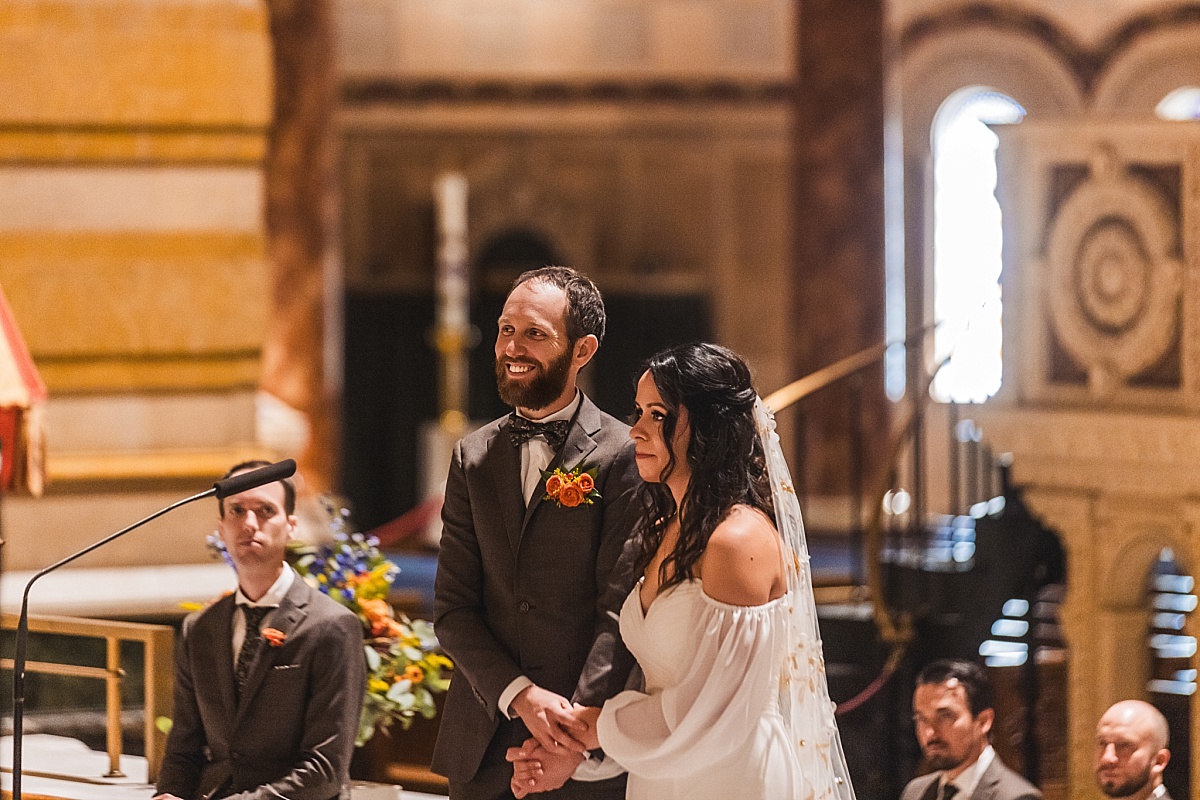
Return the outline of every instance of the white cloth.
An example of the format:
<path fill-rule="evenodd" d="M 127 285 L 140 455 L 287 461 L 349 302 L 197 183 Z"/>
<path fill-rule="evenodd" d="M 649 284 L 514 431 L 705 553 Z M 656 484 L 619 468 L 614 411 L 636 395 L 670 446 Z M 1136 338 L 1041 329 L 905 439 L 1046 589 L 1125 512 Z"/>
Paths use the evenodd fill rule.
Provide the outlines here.
<path fill-rule="evenodd" d="M 785 563 L 792 612 L 785 619 L 785 654 L 782 662 L 778 701 L 791 740 L 795 745 L 805 783 L 794 797 L 810 800 L 854 800 L 855 796 L 834 715 L 835 707 L 829 695 L 811 576 L 811 568 L 799 503 L 777 432 L 773 413 L 760 398 L 755 401 L 754 416 L 771 486 L 777 530 L 786 546 Z"/>
<path fill-rule="evenodd" d="M 285 563 L 280 575 L 264 595 L 256 601 L 252 601 L 244 594 L 239 586 L 235 593 L 235 601 L 239 612 L 233 615 L 232 649 L 235 670 L 238 657 L 246 635 L 246 623 L 245 616 L 241 609 L 245 606 L 256 606 L 278 608 L 297 576 L 293 569 Z M 267 618 L 271 617 L 268 612 Z"/>
<path fill-rule="evenodd" d="M 605 703 L 598 722 L 598 736 L 606 754 L 630 771 L 627 795 L 632 800 L 698 800 L 731 798 L 783 800 L 800 797 L 804 785 L 796 749 L 792 744 L 778 706 L 780 667 L 786 646 L 786 618 L 792 611 L 792 595 L 786 595 L 761 606 L 741 607 L 718 602 L 704 594 L 701 581 L 693 580 L 669 587 L 643 615 L 638 588 L 629 595 L 621 611 L 621 636 L 644 670 L 646 692 L 625 691 Z"/>

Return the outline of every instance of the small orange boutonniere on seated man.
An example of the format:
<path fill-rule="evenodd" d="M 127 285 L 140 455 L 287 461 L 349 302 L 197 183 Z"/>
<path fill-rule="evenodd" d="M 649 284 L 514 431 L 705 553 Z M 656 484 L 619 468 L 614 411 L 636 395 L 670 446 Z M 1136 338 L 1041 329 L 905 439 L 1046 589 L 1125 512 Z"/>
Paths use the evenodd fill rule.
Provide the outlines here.
<path fill-rule="evenodd" d="M 271 647 L 279 647 L 283 645 L 286 640 L 287 636 L 284 632 L 272 627 L 268 627 L 261 630 L 261 634 Z"/>
<path fill-rule="evenodd" d="M 558 506 L 571 508 L 581 505 L 590 505 L 602 497 L 595 487 L 595 479 L 597 468 L 585 469 L 580 465 L 568 471 L 560 467 L 542 472 L 545 482 L 545 495 L 542 500 L 554 500 Z"/>

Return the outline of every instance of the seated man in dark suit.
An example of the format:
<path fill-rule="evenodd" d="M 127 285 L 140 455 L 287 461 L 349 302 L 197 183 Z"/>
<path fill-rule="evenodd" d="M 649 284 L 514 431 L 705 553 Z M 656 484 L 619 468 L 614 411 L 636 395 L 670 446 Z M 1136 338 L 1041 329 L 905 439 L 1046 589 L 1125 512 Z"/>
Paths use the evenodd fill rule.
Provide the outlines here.
<path fill-rule="evenodd" d="M 186 619 L 176 650 L 173 722 L 158 780 L 156 800 L 213 800 L 230 796 L 243 800 L 330 800 L 348 792 L 348 774 L 366 682 L 362 624 L 354 613 L 307 585 L 284 561 L 285 547 L 296 531 L 295 491 L 290 479 L 250 489 L 219 502 L 219 534 L 237 571 L 238 590 Z M 267 462 L 248 462 L 232 468 L 226 477 L 266 466 Z"/>
<path fill-rule="evenodd" d="M 994 699 L 991 684 L 982 668 L 973 662 L 958 660 L 939 660 L 928 665 L 918 674 L 913 699 L 913 715 L 917 738 L 927 761 L 935 771 L 912 780 L 903 791 L 901 800 L 1040 800 L 1042 796 L 1038 789 L 1003 764 L 990 744 L 989 736 L 994 720 Z"/>
<path fill-rule="evenodd" d="M 1171 800 L 1162 781 L 1163 772 L 1170 759 L 1168 724 L 1163 715 L 1151 704 L 1138 700 L 1127 700 L 1116 703 L 1105 712 L 1098 723 L 1094 767 L 1099 788 L 1109 797 L 1136 800 Z"/>

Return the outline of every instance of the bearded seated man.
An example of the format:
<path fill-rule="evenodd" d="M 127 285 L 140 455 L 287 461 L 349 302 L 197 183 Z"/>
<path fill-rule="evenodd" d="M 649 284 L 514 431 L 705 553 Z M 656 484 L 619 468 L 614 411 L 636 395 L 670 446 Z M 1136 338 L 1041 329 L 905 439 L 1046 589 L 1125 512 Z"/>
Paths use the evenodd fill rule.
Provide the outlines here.
<path fill-rule="evenodd" d="M 903 791 L 901 800 L 1040 800 L 1043 795 L 1037 788 L 1003 764 L 990 744 L 990 734 L 994 721 L 994 691 L 984 670 L 977 664 L 963 660 L 938 660 L 929 664 L 918 674 L 913 699 L 913 717 L 917 738 L 927 762 L 935 771 L 912 780 Z"/>

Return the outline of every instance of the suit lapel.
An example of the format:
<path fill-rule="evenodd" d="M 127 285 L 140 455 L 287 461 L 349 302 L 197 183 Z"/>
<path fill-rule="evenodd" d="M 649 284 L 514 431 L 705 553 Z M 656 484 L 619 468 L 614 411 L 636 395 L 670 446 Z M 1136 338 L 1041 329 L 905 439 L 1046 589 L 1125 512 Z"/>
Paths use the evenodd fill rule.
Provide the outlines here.
<path fill-rule="evenodd" d="M 992 760 L 981 776 L 970 800 L 994 800 L 997 793 L 997 785 L 1001 777 L 1000 761 L 998 755 L 994 755 Z"/>
<path fill-rule="evenodd" d="M 232 649 L 234 598 L 232 594 L 217 602 L 211 612 L 211 629 L 207 637 L 212 643 L 215 662 L 213 677 L 217 684 L 222 706 L 229 719 L 234 717 L 237 705 L 235 689 L 234 666 Z"/>
<path fill-rule="evenodd" d="M 569 471 L 580 465 L 598 447 L 592 436 L 600 430 L 601 417 L 599 409 L 583 394 L 580 405 L 568 433 L 567 439 L 559 452 L 547 467 L 548 472 L 560 466 Z M 535 512 L 544 501 L 544 493 L 536 491 L 525 511 L 520 531 L 523 534 Z M 518 475 L 520 469 L 518 458 Z"/>
<path fill-rule="evenodd" d="M 508 422 L 504 421 L 487 444 L 487 451 L 485 455 L 485 468 L 491 473 L 498 501 L 500 514 L 513 552 L 518 550 L 522 527 L 522 517 L 525 512 L 521 480 L 520 450 L 512 444 L 507 433 Z"/>
<path fill-rule="evenodd" d="M 278 609 L 268 616 L 269 626 L 282 632 L 285 638 L 290 635 L 306 616 L 309 593 L 313 590 L 297 575 Z M 268 642 L 264 642 L 256 655 L 246 679 L 246 684 L 238 699 L 235 725 L 240 723 L 242 718 L 261 685 L 268 670 L 274 665 L 277 649 Z"/>

